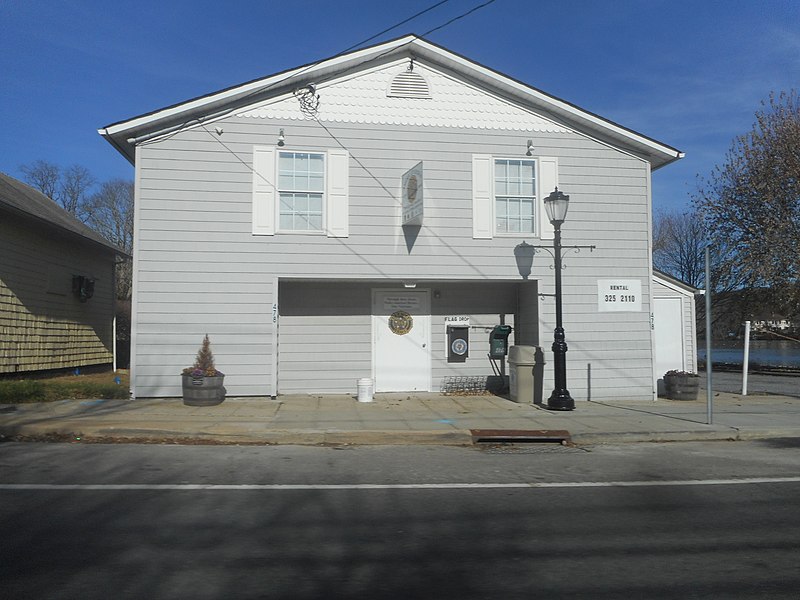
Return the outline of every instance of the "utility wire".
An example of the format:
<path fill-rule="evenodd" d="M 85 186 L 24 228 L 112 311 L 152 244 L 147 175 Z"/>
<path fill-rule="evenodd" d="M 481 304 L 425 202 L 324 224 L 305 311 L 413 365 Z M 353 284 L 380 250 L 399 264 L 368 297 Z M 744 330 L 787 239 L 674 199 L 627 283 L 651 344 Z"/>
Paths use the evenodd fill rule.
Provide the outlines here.
<path fill-rule="evenodd" d="M 323 62 L 337 58 L 358 47 L 436 8 L 450 0 L 442 0 L 435 4 L 372 36 L 330 57 L 311 63 L 299 71 L 289 74 L 284 78 L 266 86 L 257 89 L 239 98 L 240 102 L 254 96 L 262 94 L 277 86 L 301 75 Z M 463 18 L 495 2 L 497 0 L 489 0 L 423 33 L 418 37 L 423 37 L 433 32 L 438 31 Z M 206 122 L 201 116 L 185 122 L 180 125 L 170 134 L 141 142 L 140 145 L 146 145 L 167 140 L 176 135 L 192 124 Z M 413 40 L 401 45 L 390 49 L 374 57 L 365 60 L 352 67 L 357 68 L 367 63 L 376 61 L 387 54 L 395 51 L 412 42 Z M 237 108 L 231 108 L 225 111 L 212 115 L 214 120 L 222 118 L 234 112 Z"/>
<path fill-rule="evenodd" d="M 413 20 L 418 17 L 450 1 L 451 0 L 441 0 L 441 1 L 431 6 L 384 30 L 342 51 L 333 57 L 334 58 L 338 57 L 360 46 L 365 44 L 398 27 Z"/>
<path fill-rule="evenodd" d="M 342 149 L 346 150 L 351 158 L 377 183 L 396 204 L 401 204 L 401 199 L 397 198 L 363 162 L 333 134 L 331 130 L 314 115 L 314 119 Z M 229 153 L 248 169 L 273 189 L 277 194 L 278 190 L 274 182 L 270 181 L 262 174 L 257 172 L 254 167 L 241 157 L 232 149 L 205 127 L 204 121 L 195 119 L 200 127 Z M 422 34 L 423 36 L 443 28 L 495 2 L 497 0 L 489 0 L 473 8 Z M 373 39 L 394 28 L 442 4 L 449 0 L 444 0 L 386 30 L 367 39 L 336 55 L 340 56 L 355 47 Z M 433 233 L 440 243 L 452 251 L 454 255 L 459 257 L 477 273 L 481 275 L 480 270 L 437 234 Z M 355 250 L 338 238 L 334 238 L 344 247 L 382 275 L 388 278 L 388 275 L 365 257 L 355 252 Z M 318 61 L 299 72 L 271 85 L 253 92 L 247 96 L 265 91 L 274 86 L 300 74 L 323 61 Z M 356 65 L 354 69 L 367 62 L 371 62 L 403 46 L 398 46 Z M 231 109 L 222 115 L 230 114 L 235 109 Z M 214 115 L 215 120 L 221 115 Z M 170 137 L 179 133 L 175 131 Z"/>
<path fill-rule="evenodd" d="M 393 30 L 446 3 L 451 0 L 440 0 L 440 1 L 389 27 L 343 50 L 332 56 L 309 64 L 304 68 L 266 86 L 252 91 L 238 99 L 241 101 L 256 95 L 263 94 L 278 85 L 298 77 L 323 62 L 337 58 L 366 43 L 375 39 L 388 32 Z M 144 141 L 139 145 L 146 145 L 169 139 L 195 122 L 199 124 L 205 121 L 202 117 L 197 117 L 183 123 L 176 128 L 174 132 L 166 136 Z M 214 120 L 228 115 L 236 109 L 233 108 L 213 116 Z M 375 60 L 383 55 L 368 60 Z M 445 24 L 449 24 L 452 20 Z"/>
<path fill-rule="evenodd" d="M 482 4 L 477 6 L 466 12 L 453 18 L 445 23 L 441 25 L 429 30 L 422 34 L 422 36 L 425 36 L 442 29 L 459 20 L 466 17 L 475 12 L 485 7 L 490 5 L 497 0 L 489 0 Z"/>
<path fill-rule="evenodd" d="M 379 185 L 394 202 L 397 205 L 402 206 L 402 199 L 396 197 L 394 193 L 388 189 L 380 179 L 374 174 L 369 169 L 350 149 L 346 147 L 330 129 L 317 118 L 314 119 L 340 147 L 348 152 L 350 156 L 365 172 L 371 178 Z M 453 252 L 453 255 L 463 260 L 466 265 L 468 266 L 484 279 L 489 280 L 488 276 L 484 274 L 456 249 L 437 233 L 435 231 L 428 229 L 429 233 L 438 240 L 440 244 Z M 366 262 L 380 273 L 385 275 L 379 268 L 357 253 L 348 245 L 336 238 L 341 243 L 349 250 Z"/>

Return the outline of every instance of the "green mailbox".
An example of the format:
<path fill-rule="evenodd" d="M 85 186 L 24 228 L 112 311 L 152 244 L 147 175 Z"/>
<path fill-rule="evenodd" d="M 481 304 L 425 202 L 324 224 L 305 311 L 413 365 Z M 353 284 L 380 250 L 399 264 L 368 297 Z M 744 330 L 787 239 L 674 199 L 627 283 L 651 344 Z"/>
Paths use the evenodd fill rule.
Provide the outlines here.
<path fill-rule="evenodd" d="M 508 325 L 497 325 L 492 330 L 490 334 L 490 348 L 489 357 L 495 359 L 504 358 L 508 352 L 508 338 L 512 330 L 512 327 Z"/>

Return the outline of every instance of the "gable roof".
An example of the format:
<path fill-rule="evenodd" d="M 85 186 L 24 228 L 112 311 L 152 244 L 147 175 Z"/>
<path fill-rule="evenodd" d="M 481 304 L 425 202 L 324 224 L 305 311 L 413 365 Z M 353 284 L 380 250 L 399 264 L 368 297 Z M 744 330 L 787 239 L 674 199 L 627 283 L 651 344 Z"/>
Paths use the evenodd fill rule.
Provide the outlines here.
<path fill-rule="evenodd" d="M 313 83 L 317 83 L 351 72 L 407 57 L 424 61 L 457 74 L 478 86 L 491 90 L 498 95 L 571 128 L 628 151 L 648 161 L 655 170 L 683 157 L 683 152 L 664 144 L 451 51 L 416 35 L 406 36 L 267 76 L 105 126 L 97 131 L 133 164 L 136 142 L 157 135 L 179 130 L 193 124 L 222 116 L 234 109 L 257 103 Z"/>
<path fill-rule="evenodd" d="M 126 253 L 80 221 L 38 190 L 18 180 L 0 172 L 0 212 L 6 211 L 49 228 L 54 228 L 73 237 L 77 236 L 81 241 L 94 245 L 121 256 L 128 256 Z"/>
<path fill-rule="evenodd" d="M 688 296 L 704 293 L 702 290 L 680 280 L 654 267 L 653 270 L 653 278 L 665 285 L 683 293 Z"/>

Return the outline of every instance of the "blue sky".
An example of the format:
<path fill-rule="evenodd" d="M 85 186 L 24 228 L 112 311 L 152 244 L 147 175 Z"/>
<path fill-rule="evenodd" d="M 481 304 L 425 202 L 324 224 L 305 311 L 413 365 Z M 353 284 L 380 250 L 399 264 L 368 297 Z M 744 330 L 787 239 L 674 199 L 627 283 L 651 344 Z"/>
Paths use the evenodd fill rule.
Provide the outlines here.
<path fill-rule="evenodd" d="M 64 166 L 81 163 L 100 180 L 133 176 L 133 167 L 96 133 L 99 127 L 223 88 L 335 54 L 432 5 L 438 0 L 283 0 L 239 1 L 137 0 L 0 0 L 0 121 L 5 125 L 0 141 L 0 170 L 21 179 L 20 165 L 43 159 Z M 754 112 L 770 92 L 800 87 L 800 0 L 728 1 L 647 0 L 499 0 L 429 36 L 431 41 L 687 153 L 684 159 L 653 174 L 654 204 L 657 210 L 686 210 L 698 175 L 706 176 L 723 160 L 733 138 L 751 129 Z M 371 43 L 410 33 L 423 34 L 486 0 L 451 0 Z"/>

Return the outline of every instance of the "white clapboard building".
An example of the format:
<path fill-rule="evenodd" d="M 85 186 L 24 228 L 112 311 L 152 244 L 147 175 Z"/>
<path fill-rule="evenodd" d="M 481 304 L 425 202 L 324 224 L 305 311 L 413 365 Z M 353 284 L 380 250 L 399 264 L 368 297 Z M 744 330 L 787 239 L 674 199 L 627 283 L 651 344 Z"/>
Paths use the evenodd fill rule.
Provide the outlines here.
<path fill-rule="evenodd" d="M 204 334 L 208 332 L 229 396 L 269 396 L 294 393 L 355 393 L 357 379 L 374 378 L 376 391 L 438 391 L 448 378 L 489 376 L 495 371 L 488 357 L 491 328 L 504 323 L 514 328 L 508 343 L 544 347 L 544 389 L 552 388 L 551 349 L 554 325 L 554 275 L 551 256 L 539 251 L 527 267 L 515 247 L 553 245 L 553 229 L 543 209 L 543 200 L 556 186 L 571 198 L 562 243 L 596 247 L 566 254 L 563 294 L 569 388 L 575 399 L 654 399 L 656 379 L 651 252 L 651 172 L 681 158 L 681 152 L 421 38 L 408 36 L 245 83 L 103 127 L 99 132 L 137 168 L 131 378 L 134 397 L 180 396 L 180 370 L 191 363 Z"/>

